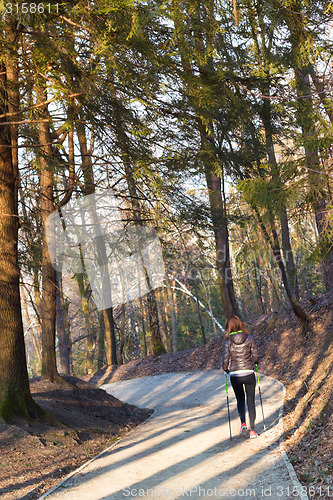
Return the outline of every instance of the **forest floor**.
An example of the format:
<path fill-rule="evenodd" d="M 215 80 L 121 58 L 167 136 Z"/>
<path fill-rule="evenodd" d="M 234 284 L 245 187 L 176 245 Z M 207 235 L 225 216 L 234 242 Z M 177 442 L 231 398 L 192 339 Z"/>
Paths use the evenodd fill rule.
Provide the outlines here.
<path fill-rule="evenodd" d="M 221 365 L 223 337 L 216 337 L 204 346 L 176 353 L 170 353 L 157 357 L 152 356 L 139 360 L 135 360 L 117 368 L 102 370 L 85 382 L 73 377 L 65 377 L 75 387 L 66 389 L 37 379 L 31 381 L 31 389 L 35 400 L 44 408 L 67 425 L 48 425 L 41 423 L 28 424 L 19 421 L 0 425 L 0 495 L 3 500 L 22 500 L 35 499 L 73 470 L 106 448 L 151 414 L 151 410 L 144 410 L 121 402 L 95 386 L 127 379 L 172 372 L 218 369 Z M 323 485 L 323 492 L 329 485 L 331 497 L 333 493 L 333 325 L 333 292 L 302 302 L 312 319 L 312 333 L 304 336 L 289 308 L 252 319 L 248 324 L 257 341 L 261 357 L 260 372 L 278 379 L 285 384 L 286 392 L 284 412 L 285 448 L 301 482 L 308 487 Z"/>
<path fill-rule="evenodd" d="M 250 330 L 256 338 L 260 355 L 260 372 L 280 380 L 286 387 L 283 418 L 285 439 L 285 449 L 301 482 L 310 494 L 315 489 L 323 492 L 319 498 L 325 498 L 327 491 L 333 497 L 333 316 L 333 291 L 302 302 L 312 321 L 312 331 L 304 336 L 290 308 L 263 315 L 248 322 Z M 152 356 L 139 360 L 135 360 L 119 367 L 99 371 L 90 378 L 90 382 L 97 385 L 144 376 L 173 372 L 219 369 L 221 364 L 223 345 L 223 337 L 216 337 L 205 345 L 189 350 L 176 353 L 170 353 L 157 357 Z"/>
<path fill-rule="evenodd" d="M 72 386 L 67 388 L 37 379 L 31 381 L 31 391 L 36 402 L 62 423 L 52 425 L 40 422 L 29 423 L 18 420 L 9 424 L 0 423 L 0 496 L 2 500 L 24 499 L 25 500 L 38 498 L 45 491 L 57 483 L 70 472 L 111 445 L 135 426 L 148 418 L 153 410 L 140 409 L 135 406 L 123 403 L 112 396 L 88 383 L 74 377 L 63 376 Z"/>

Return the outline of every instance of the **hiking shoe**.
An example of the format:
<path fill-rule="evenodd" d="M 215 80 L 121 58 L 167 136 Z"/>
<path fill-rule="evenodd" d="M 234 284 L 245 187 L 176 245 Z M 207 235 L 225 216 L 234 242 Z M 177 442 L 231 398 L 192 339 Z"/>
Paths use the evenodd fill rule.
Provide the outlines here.
<path fill-rule="evenodd" d="M 257 438 L 258 436 L 258 435 L 254 430 L 250 430 L 249 433 L 249 437 L 252 438 Z"/>
<path fill-rule="evenodd" d="M 247 430 L 247 426 L 245 422 L 241 424 L 241 426 L 240 430 L 239 435 L 245 436 Z"/>

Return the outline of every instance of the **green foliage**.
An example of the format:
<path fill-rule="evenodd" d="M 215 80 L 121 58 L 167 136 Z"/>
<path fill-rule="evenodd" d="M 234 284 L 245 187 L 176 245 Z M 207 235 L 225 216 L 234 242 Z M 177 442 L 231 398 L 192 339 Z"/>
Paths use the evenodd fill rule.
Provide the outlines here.
<path fill-rule="evenodd" d="M 279 221 L 282 213 L 287 213 L 302 297 L 323 291 L 319 262 L 331 252 L 333 220 L 329 217 L 325 236 L 316 242 L 312 211 L 323 198 L 330 211 L 332 127 L 317 92 L 310 101 L 307 88 L 302 88 L 295 72 L 313 64 L 318 71 L 327 66 L 330 70 L 331 44 L 325 35 L 332 4 L 283 0 L 277 9 L 274 1 L 258 4 L 250 0 L 239 6 L 239 25 L 235 26 L 231 4 L 197 1 L 179 2 L 116 0 L 99 0 L 92 3 L 77 1 L 59 5 L 59 15 L 40 14 L 21 17 L 22 31 L 19 35 L 20 91 L 20 126 L 20 215 L 22 222 L 20 245 L 21 268 L 28 281 L 40 276 L 41 225 L 38 201 L 38 160 L 41 150 L 37 140 L 40 112 L 36 107 L 36 81 L 47 83 L 53 156 L 47 160 L 54 171 L 56 202 L 67 190 L 69 160 L 68 133 L 74 131 L 76 184 L 74 198 L 83 195 L 83 158 L 78 141 L 77 126 L 83 123 L 91 149 L 87 154 L 92 165 L 98 188 L 113 187 L 125 218 L 130 218 L 129 209 L 133 196 L 125 182 L 131 171 L 145 222 L 157 228 L 161 237 L 165 259 L 178 260 L 174 276 L 183 278 L 182 269 L 196 245 L 201 258 L 194 260 L 193 267 L 202 271 L 207 266 L 213 271 L 205 285 L 209 289 L 212 312 L 219 321 L 224 317 L 215 265 L 215 245 L 204 174 L 207 170 L 221 177 L 225 186 L 223 206 L 228 224 L 235 289 L 245 317 L 278 308 L 285 303 L 279 272 L 262 236 L 251 207 L 257 207 L 264 221 L 274 220 L 281 241 Z M 195 299 L 176 290 L 178 348 L 188 348 L 202 343 L 202 332 Z M 77 374 L 84 375 L 86 358 L 84 332 L 84 320 L 73 293 L 69 313 L 73 339 L 72 353 Z M 127 308 L 125 330 L 125 359 L 136 357 L 135 348 Z M 144 352 L 142 317 L 138 304 L 134 304 L 140 352 Z M 213 335 L 212 320 L 202 309 L 202 323 L 208 339 Z M 204 285 L 198 280 L 198 299 L 207 307 L 208 303 Z M 1 21 L 1 39 L 9 55 L 13 50 L 6 40 L 3 17 Z M 171 335 L 171 318 L 169 310 L 163 313 L 168 339 Z M 319 161 L 311 167 L 308 163 L 308 151 L 317 153 Z M 194 282 L 186 276 L 186 287 L 194 294 Z M 118 309 L 115 313 L 118 334 L 122 319 Z M 95 312 L 94 323 L 98 332 L 98 316 Z M 97 364 L 97 345 L 92 353 Z M 318 170 L 321 176 L 310 175 Z M 156 355 L 163 346 L 156 346 Z"/>
<path fill-rule="evenodd" d="M 245 201 L 251 206 L 257 206 L 274 212 L 278 215 L 283 204 L 286 204 L 286 194 L 279 177 L 273 178 L 271 176 L 263 174 L 260 177 L 243 180 L 238 182 L 237 187 L 238 191 L 242 193 Z M 263 165 L 262 169 L 267 170 L 268 165 Z"/>

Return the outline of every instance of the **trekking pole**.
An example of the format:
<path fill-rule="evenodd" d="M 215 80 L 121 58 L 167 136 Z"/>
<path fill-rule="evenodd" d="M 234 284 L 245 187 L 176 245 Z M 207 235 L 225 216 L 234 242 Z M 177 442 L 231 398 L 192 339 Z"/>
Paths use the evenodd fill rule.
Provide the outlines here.
<path fill-rule="evenodd" d="M 260 399 L 262 411 L 263 421 L 264 426 L 264 430 L 266 431 L 266 427 L 265 423 L 264 412 L 262 399 L 260 386 L 259 377 L 258 366 L 259 365 L 255 364 L 256 367 L 257 377 L 259 392 Z"/>
<path fill-rule="evenodd" d="M 225 376 L 225 385 L 227 401 L 228 415 L 229 427 L 230 437 L 231 442 L 232 440 L 231 426 L 230 415 L 229 402 L 228 393 L 227 376 L 226 372 L 224 372 Z"/>

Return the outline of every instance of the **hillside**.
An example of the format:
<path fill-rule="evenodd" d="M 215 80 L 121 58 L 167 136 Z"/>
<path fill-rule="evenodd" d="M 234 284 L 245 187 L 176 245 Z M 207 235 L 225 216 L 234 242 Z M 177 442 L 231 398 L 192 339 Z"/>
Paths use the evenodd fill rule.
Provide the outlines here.
<path fill-rule="evenodd" d="M 289 457 L 302 483 L 308 486 L 314 485 L 326 487 L 333 484 L 333 424 L 332 420 L 333 406 L 332 390 L 333 384 L 333 293 L 331 292 L 303 302 L 312 319 L 312 332 L 304 336 L 290 308 L 264 315 L 252 320 L 248 324 L 257 341 L 261 358 L 260 372 L 278 379 L 286 385 L 286 395 L 284 411 L 284 425 L 286 441 L 285 447 Z M 167 372 L 216 369 L 220 369 L 223 344 L 223 337 L 216 337 L 206 345 L 178 353 L 169 353 L 159 357 L 149 356 L 145 359 L 132 361 L 120 367 L 99 371 L 90 378 L 90 383 L 99 384 L 149 375 L 155 375 Z"/>

